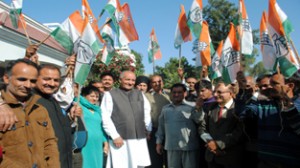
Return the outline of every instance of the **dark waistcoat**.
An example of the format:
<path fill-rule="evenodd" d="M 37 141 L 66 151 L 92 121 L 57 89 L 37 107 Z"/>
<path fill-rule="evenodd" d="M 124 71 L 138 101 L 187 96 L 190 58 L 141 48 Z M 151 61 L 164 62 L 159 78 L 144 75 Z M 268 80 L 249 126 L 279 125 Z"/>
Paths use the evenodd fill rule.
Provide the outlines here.
<path fill-rule="evenodd" d="M 111 91 L 110 92 L 113 102 L 113 108 L 111 118 L 118 132 L 124 140 L 125 139 L 138 139 L 145 138 L 146 136 L 145 130 L 146 131 L 144 119 L 144 101 L 142 93 L 139 91 L 134 89 L 130 91 L 125 91 L 118 88 Z"/>

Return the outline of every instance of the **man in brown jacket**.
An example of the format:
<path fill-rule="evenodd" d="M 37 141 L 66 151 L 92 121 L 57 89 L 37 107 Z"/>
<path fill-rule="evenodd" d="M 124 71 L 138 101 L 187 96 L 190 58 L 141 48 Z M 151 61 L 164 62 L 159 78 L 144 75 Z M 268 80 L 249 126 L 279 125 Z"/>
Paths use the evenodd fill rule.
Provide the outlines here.
<path fill-rule="evenodd" d="M 0 167 L 12 167 L 16 168 L 21 167 L 60 167 L 58 148 L 57 147 L 57 141 L 53 130 L 51 121 L 45 108 L 35 102 L 40 98 L 40 97 L 31 93 L 37 79 L 38 72 L 35 64 L 28 60 L 20 59 L 11 62 L 7 65 L 3 79 L 6 85 L 6 89 L 1 91 L 1 95 L 5 103 L 7 103 L 17 116 L 18 122 L 13 126 L 11 130 L 0 132 L 0 145 L 3 150 L 3 159 L 0 165 Z"/>

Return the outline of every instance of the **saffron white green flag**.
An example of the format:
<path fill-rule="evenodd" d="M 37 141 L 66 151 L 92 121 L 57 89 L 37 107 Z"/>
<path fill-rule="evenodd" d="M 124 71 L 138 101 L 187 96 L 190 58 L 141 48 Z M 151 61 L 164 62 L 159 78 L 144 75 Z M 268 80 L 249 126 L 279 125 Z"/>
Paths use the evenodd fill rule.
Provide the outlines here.
<path fill-rule="evenodd" d="M 101 33 L 103 40 L 104 38 L 105 44 L 105 45 L 102 51 L 102 54 L 101 61 L 107 65 L 110 64 L 113 55 L 114 49 L 114 32 L 113 28 L 114 26 L 111 21 L 104 25 L 104 26 Z"/>
<path fill-rule="evenodd" d="M 293 29 L 292 25 L 284 11 L 283 12 L 275 0 L 275 5 L 274 5 L 279 17 L 283 28 L 284 28 L 285 34 L 288 38 L 288 39 L 290 38 L 290 34 L 293 30 Z"/>
<path fill-rule="evenodd" d="M 272 71 L 276 69 L 276 61 L 277 57 L 276 56 L 274 47 L 268 32 L 267 25 L 267 19 L 266 14 L 267 13 L 263 12 L 260 25 L 260 42 L 262 55 L 264 66 L 264 67 L 266 70 L 270 70 Z"/>
<path fill-rule="evenodd" d="M 180 48 L 178 47 L 182 45 L 181 44 L 185 42 L 190 41 L 192 40 L 192 36 L 189 28 L 187 24 L 187 18 L 185 12 L 184 6 L 182 4 L 181 7 L 181 11 L 179 16 L 178 21 L 176 28 L 175 35 L 175 42 L 174 44 L 175 48 Z"/>
<path fill-rule="evenodd" d="M 119 33 L 120 31 L 119 37 L 119 41 L 121 45 L 122 46 L 126 46 L 131 42 L 139 39 L 139 37 L 134 24 L 133 18 L 131 14 L 129 5 L 126 3 L 122 6 L 121 11 L 119 11 L 117 10 L 115 15 L 117 16 L 119 27 L 120 28 Z"/>
<path fill-rule="evenodd" d="M 114 51 L 109 51 L 107 48 L 107 46 L 104 46 L 102 51 L 102 55 L 101 60 L 104 64 L 109 65 L 113 57 L 114 53 Z"/>
<path fill-rule="evenodd" d="M 251 55 L 253 51 L 253 43 L 252 30 L 249 19 L 247 14 L 246 9 L 244 2 L 244 0 L 239 0 L 240 5 L 240 10 L 241 24 L 240 29 L 241 47 L 241 53 L 245 55 Z"/>
<path fill-rule="evenodd" d="M 153 28 L 150 34 L 150 37 L 148 51 L 148 59 L 149 63 L 151 63 L 155 60 L 160 59 L 162 58 L 162 54 L 161 53 L 159 44 L 154 31 L 154 28 Z"/>
<path fill-rule="evenodd" d="M 234 27 L 233 23 L 230 23 L 230 30 L 228 35 L 223 45 L 222 54 L 222 63 L 224 67 L 222 74 L 223 79 L 226 84 L 228 84 L 233 83 L 236 79 L 236 75 L 237 73 L 240 69 L 240 47 L 239 42 L 236 37 L 236 31 Z"/>
<path fill-rule="evenodd" d="M 203 21 L 202 26 L 202 30 L 199 38 L 198 49 L 199 52 L 196 55 L 196 66 L 210 66 L 211 64 L 211 58 L 215 51 L 214 50 L 210 36 L 208 23 L 205 21 Z"/>
<path fill-rule="evenodd" d="M 81 37 L 75 42 L 74 47 L 74 51 L 77 55 L 74 73 L 74 82 L 75 82 L 81 85 L 84 85 L 90 71 L 92 65 L 95 60 L 96 56 L 100 50 L 101 48 L 100 42 L 99 42 L 95 33 L 87 18 L 86 18 L 84 22 L 84 28 Z"/>
<path fill-rule="evenodd" d="M 14 28 L 16 29 L 21 26 L 22 28 L 22 23 L 25 28 L 26 23 L 22 14 L 22 6 L 23 0 L 12 0 L 10 10 L 10 16 L 11 22 Z"/>
<path fill-rule="evenodd" d="M 80 37 L 83 26 L 83 21 L 79 11 L 76 11 L 70 15 L 61 25 L 51 32 L 51 36 L 62 46 L 66 49 L 67 52 L 70 56 L 73 52 L 73 49 L 75 41 Z"/>
<path fill-rule="evenodd" d="M 273 44 L 279 65 L 280 71 L 285 77 L 291 77 L 297 70 L 298 69 L 297 62 L 294 58 L 292 54 L 293 54 L 290 48 L 285 32 L 282 21 L 280 16 L 281 12 L 277 10 L 281 8 L 275 7 L 278 6 L 278 5 L 275 0 L 269 0 L 269 5 L 268 24 L 268 28 L 270 36 L 272 39 Z"/>
<path fill-rule="evenodd" d="M 91 9 L 87 0 L 82 0 L 82 15 L 84 20 L 86 16 L 87 17 L 89 21 L 89 22 L 91 25 L 97 36 L 101 42 L 103 41 L 101 35 L 100 36 L 100 31 L 98 26 L 98 22 Z"/>
<path fill-rule="evenodd" d="M 188 24 L 194 35 L 197 39 L 199 37 L 202 27 L 201 27 L 203 19 L 203 15 L 202 13 L 203 9 L 202 0 L 194 0 L 190 9 L 188 16 Z"/>
<path fill-rule="evenodd" d="M 102 29 L 101 35 L 107 46 L 110 46 L 110 48 L 114 48 L 114 33 L 115 31 L 113 27 L 115 26 L 111 23 L 113 22 L 109 22 L 105 24 Z"/>
<path fill-rule="evenodd" d="M 215 53 L 212 58 L 212 62 L 211 69 L 212 69 L 211 78 L 213 80 L 222 76 L 222 72 L 223 68 L 221 61 L 222 51 L 223 45 L 223 41 L 221 41 Z"/>

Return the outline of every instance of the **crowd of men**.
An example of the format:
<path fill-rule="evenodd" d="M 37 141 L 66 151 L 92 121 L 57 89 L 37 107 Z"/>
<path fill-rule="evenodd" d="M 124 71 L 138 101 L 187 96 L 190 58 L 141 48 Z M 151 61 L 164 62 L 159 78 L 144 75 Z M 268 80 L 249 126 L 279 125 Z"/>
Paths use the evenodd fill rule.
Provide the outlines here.
<path fill-rule="evenodd" d="M 163 78 L 158 75 L 136 77 L 135 73 L 130 71 L 123 71 L 118 79 L 108 72 L 100 74 L 100 81 L 92 81 L 88 84 L 97 87 L 101 95 L 98 104 L 101 109 L 103 128 L 108 138 L 109 150 L 104 150 L 107 156 L 106 161 L 103 167 L 126 168 L 148 167 L 159 168 L 165 167 L 176 168 L 251 168 L 255 167 L 264 168 L 300 168 L 300 78 L 298 72 L 289 78 L 285 78 L 279 71 L 273 74 L 263 74 L 255 79 L 250 76 L 244 76 L 243 72 L 238 72 L 236 82 L 229 84 L 222 82 L 212 83 L 207 76 L 207 71 L 204 66 L 204 74 L 199 81 L 196 77 L 184 77 L 183 69 L 178 69 L 178 77 L 183 82 L 173 84 L 171 88 L 164 88 Z M 74 149 L 74 129 L 78 123 L 82 123 L 82 110 L 79 104 L 73 102 L 73 98 L 77 96 L 76 87 L 62 87 L 62 72 L 57 66 L 50 64 L 37 65 L 36 48 L 32 46 L 27 49 L 25 58 L 12 61 L 6 65 L 3 81 L 5 85 L 1 88 L 0 105 L 0 140 L 1 158 L 0 167 L 60 167 L 65 168 L 82 166 L 80 154 L 80 150 Z M 75 66 L 75 55 L 66 59 L 66 66 Z M 114 84 L 117 79 L 120 84 L 119 88 L 114 88 Z M 58 93 L 67 93 L 66 89 L 72 89 L 71 95 Z"/>

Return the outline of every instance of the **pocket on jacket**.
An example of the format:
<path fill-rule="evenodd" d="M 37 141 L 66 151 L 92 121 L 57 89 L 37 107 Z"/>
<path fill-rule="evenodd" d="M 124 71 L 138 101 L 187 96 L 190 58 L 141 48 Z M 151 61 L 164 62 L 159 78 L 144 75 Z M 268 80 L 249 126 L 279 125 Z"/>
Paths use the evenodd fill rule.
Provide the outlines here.
<path fill-rule="evenodd" d="M 38 130 L 37 133 L 38 133 L 38 137 L 43 141 L 44 141 L 45 135 L 45 133 L 49 126 L 48 127 L 49 123 L 49 122 L 45 120 L 41 120 L 43 119 L 35 121 L 37 122 L 37 124 L 36 129 Z"/>
<path fill-rule="evenodd" d="M 25 124 L 23 121 L 19 121 L 13 125 L 12 129 L 3 133 L 1 133 L 2 135 L 1 134 L 2 141 L 4 146 L 9 146 L 16 145 L 22 143 L 25 139 L 26 135 Z"/>

